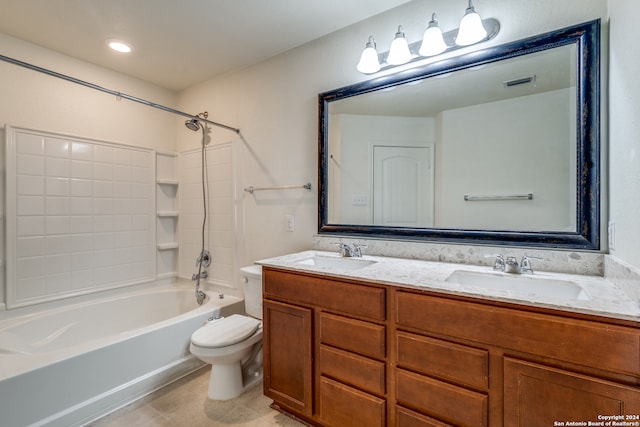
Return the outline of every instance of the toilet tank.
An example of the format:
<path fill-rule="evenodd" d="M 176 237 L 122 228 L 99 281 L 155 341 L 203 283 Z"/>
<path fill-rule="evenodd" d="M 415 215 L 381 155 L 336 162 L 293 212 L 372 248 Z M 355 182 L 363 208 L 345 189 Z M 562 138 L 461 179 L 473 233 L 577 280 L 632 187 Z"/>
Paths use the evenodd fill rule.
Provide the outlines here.
<path fill-rule="evenodd" d="M 245 310 L 247 314 L 255 318 L 262 319 L 262 267 L 258 265 L 251 265 L 240 269 L 240 273 L 244 288 L 244 296 Z"/>

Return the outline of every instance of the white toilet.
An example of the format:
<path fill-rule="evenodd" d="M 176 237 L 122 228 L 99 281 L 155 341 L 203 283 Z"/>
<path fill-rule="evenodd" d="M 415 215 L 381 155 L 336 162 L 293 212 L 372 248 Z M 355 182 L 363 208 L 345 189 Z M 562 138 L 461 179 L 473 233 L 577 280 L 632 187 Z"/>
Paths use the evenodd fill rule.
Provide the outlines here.
<path fill-rule="evenodd" d="M 215 400 L 228 400 L 236 397 L 262 379 L 262 275 L 261 266 L 255 265 L 239 269 L 244 280 L 244 299 L 246 315 L 235 314 L 208 323 L 192 333 L 190 349 L 191 353 L 203 361 L 212 364 L 208 393 L 209 398 Z"/>

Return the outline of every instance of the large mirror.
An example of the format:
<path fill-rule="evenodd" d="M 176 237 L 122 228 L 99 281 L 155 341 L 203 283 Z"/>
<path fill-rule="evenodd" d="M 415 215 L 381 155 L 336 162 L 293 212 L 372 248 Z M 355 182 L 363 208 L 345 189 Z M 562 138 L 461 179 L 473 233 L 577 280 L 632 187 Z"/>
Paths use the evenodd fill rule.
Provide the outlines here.
<path fill-rule="evenodd" d="M 389 238 L 599 250 L 599 44 L 600 22 L 591 22 L 444 60 L 319 94 L 319 233 Z"/>

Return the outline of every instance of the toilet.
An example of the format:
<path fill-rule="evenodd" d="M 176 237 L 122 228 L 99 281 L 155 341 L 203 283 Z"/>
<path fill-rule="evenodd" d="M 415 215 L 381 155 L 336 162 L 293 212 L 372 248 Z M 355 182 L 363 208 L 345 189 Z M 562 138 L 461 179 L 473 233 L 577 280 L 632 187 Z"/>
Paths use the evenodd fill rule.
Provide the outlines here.
<path fill-rule="evenodd" d="M 244 283 L 244 299 L 246 315 L 235 314 L 211 321 L 201 327 L 192 334 L 190 348 L 191 353 L 203 361 L 212 365 L 208 391 L 209 398 L 213 400 L 228 400 L 236 397 L 262 379 L 262 275 L 261 266 L 254 265 L 241 268 L 240 272 Z"/>

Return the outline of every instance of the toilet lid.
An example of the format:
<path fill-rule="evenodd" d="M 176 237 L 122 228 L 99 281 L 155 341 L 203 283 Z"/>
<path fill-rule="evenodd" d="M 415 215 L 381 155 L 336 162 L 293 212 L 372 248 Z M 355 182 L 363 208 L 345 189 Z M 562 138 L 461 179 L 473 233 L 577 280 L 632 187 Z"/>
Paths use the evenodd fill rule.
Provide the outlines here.
<path fill-rule="evenodd" d="M 241 342 L 255 333 L 259 326 L 260 321 L 254 318 L 237 314 L 234 314 L 230 316 L 213 322 L 200 328 L 193 333 L 191 337 L 191 342 L 196 346 L 213 348 L 232 345 Z"/>

